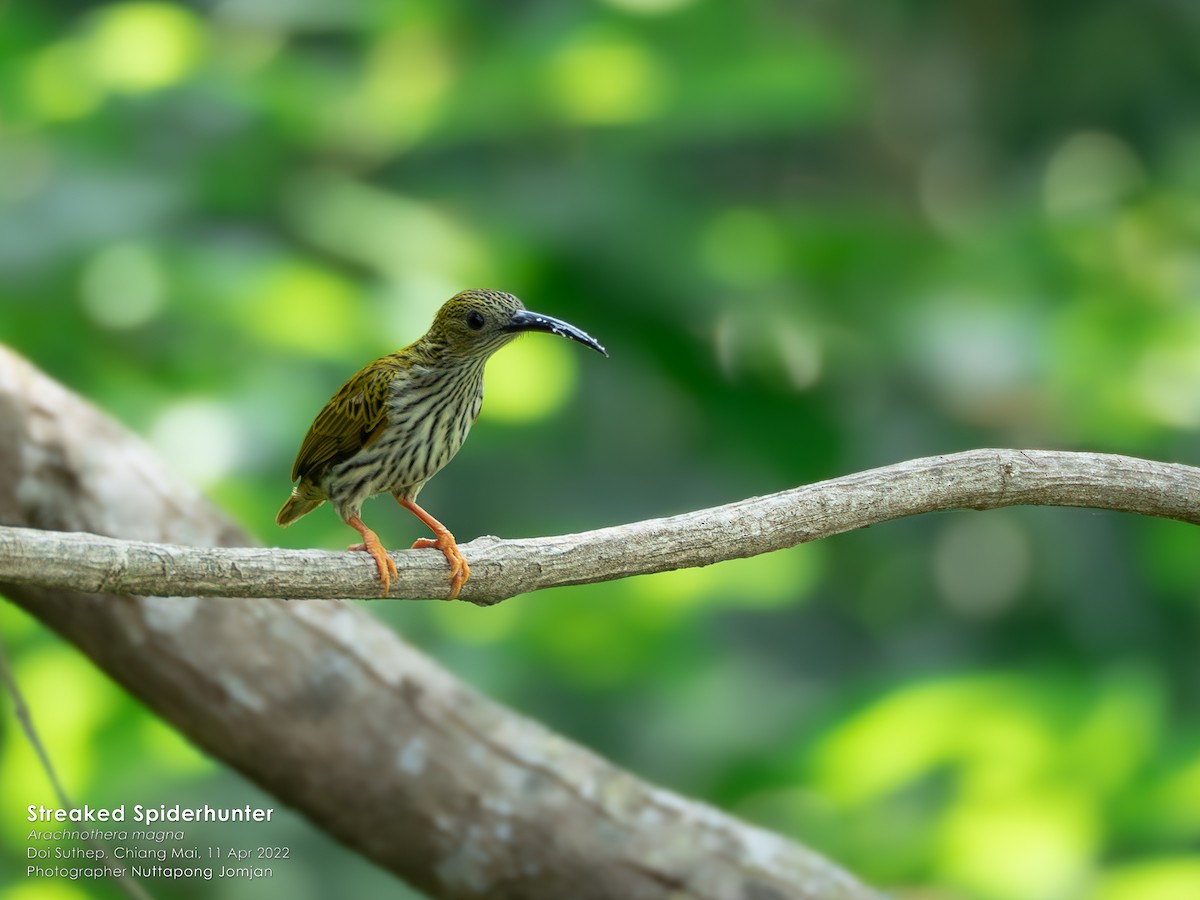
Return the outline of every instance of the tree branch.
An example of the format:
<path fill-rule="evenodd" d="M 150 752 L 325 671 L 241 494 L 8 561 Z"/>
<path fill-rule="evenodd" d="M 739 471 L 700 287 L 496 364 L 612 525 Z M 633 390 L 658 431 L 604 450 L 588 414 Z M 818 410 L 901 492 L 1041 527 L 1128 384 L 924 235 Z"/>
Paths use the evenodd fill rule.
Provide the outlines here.
<path fill-rule="evenodd" d="M 513 540 L 484 536 L 462 546 L 473 570 L 460 598 L 485 607 L 525 592 L 563 585 L 598 582 L 752 556 L 914 514 L 960 508 L 985 509 L 1015 505 L 1079 506 L 1125 511 L 1200 523 L 1200 468 L 1107 454 L 993 449 L 919 459 L 709 509 L 571 535 Z M 120 540 L 92 535 L 0 527 L 0 582 L 94 592 L 189 596 L 320 598 L 378 598 L 374 563 L 362 553 L 253 548 L 221 549 Z M 389 596 L 394 599 L 417 599 L 444 596 L 448 590 L 442 555 L 425 551 L 393 551 L 399 572 Z"/>
<path fill-rule="evenodd" d="M 879 900 L 880 895 L 804 847 L 641 781 L 586 750 L 481 696 L 414 649 L 357 605 L 329 601 L 236 603 L 71 591 L 0 579 L 0 591 L 75 644 L 127 690 L 203 748 L 238 770 L 343 842 L 437 898 L 660 900 L 667 898 L 795 900 Z M 250 540 L 193 488 L 173 478 L 141 442 L 0 345 L 0 524 L 49 530 L 94 532 L 138 541 L 203 546 L 246 545 Z"/>

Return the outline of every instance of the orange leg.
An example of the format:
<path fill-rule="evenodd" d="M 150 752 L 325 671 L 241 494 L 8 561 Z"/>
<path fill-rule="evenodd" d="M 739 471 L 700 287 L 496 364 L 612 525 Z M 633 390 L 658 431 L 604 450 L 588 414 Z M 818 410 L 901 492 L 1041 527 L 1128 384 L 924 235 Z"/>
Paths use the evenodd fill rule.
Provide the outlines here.
<path fill-rule="evenodd" d="M 435 539 L 422 538 L 418 540 L 411 546 L 415 549 L 436 548 L 443 553 L 451 569 L 451 591 L 447 599 L 452 600 L 457 598 L 462 586 L 469 579 L 470 569 L 458 546 L 452 533 L 436 519 L 411 500 L 394 495 L 401 506 L 413 513 L 435 533 Z"/>
<path fill-rule="evenodd" d="M 363 543 L 352 545 L 346 549 L 353 551 L 364 551 L 369 553 L 373 558 L 377 567 L 378 579 L 383 586 L 383 595 L 387 596 L 390 586 L 390 579 L 398 575 L 397 568 L 394 562 L 383 547 L 376 534 L 363 523 L 360 517 L 356 515 L 346 519 L 347 524 L 354 528 L 363 538 Z"/>

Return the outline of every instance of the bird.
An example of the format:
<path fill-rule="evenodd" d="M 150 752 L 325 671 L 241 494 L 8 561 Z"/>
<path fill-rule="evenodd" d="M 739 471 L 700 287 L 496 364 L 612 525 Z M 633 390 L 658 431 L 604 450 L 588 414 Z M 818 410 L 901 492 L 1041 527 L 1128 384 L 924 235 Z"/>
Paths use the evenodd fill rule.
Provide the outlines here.
<path fill-rule="evenodd" d="M 364 500 L 387 491 L 431 530 L 435 537 L 418 539 L 411 547 L 440 549 L 450 568 L 450 600 L 456 599 L 471 570 L 450 530 L 416 503 L 421 488 L 457 454 L 479 414 L 483 398 L 483 370 L 490 356 L 525 332 L 545 332 L 574 340 L 608 357 L 605 347 L 587 333 L 562 320 L 527 310 L 515 295 L 497 290 L 470 289 L 456 294 L 439 309 L 428 332 L 411 344 L 371 362 L 347 380 L 319 412 L 301 444 L 292 469 L 293 490 L 275 518 L 278 525 L 285 528 L 328 501 L 346 524 L 363 538 L 347 550 L 367 552 L 373 558 L 384 597 L 398 569 L 375 533 L 360 518 Z"/>

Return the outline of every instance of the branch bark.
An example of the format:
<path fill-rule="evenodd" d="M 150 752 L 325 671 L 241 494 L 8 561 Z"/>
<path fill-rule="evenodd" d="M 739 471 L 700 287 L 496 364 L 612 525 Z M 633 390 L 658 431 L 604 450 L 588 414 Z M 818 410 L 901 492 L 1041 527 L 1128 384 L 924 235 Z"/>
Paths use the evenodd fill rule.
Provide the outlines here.
<path fill-rule="evenodd" d="M 586 750 L 481 696 L 405 643 L 361 608 L 335 601 L 231 603 L 70 590 L 0 577 L 0 592 L 70 640 L 115 680 L 204 749 L 236 768 L 335 837 L 437 898 L 576 898 L 582 900 L 685 898 L 780 900 L 876 900 L 881 896 L 807 848 L 641 781 Z M 0 522 L 9 526 L 102 534 L 135 541 L 207 547 L 245 546 L 250 539 L 192 488 L 169 475 L 148 447 L 0 345 Z"/>
<path fill-rule="evenodd" d="M 918 513 L 961 508 L 986 509 L 1015 505 L 1077 506 L 1126 511 L 1200 524 L 1200 468 L 1108 454 L 1030 450 L 985 449 L 919 459 L 713 508 L 570 535 L 511 540 L 486 535 L 462 546 L 473 570 L 460 598 L 485 607 L 522 593 L 563 585 L 592 583 L 752 556 Z M 213 548 L 112 539 L 89 534 L 0 527 L 0 582 L 85 591 L 195 597 L 378 598 L 374 563 L 362 553 L 252 548 Z M 399 572 L 389 595 L 390 599 L 420 599 L 443 596 L 448 591 L 442 555 L 425 551 L 393 551 Z"/>

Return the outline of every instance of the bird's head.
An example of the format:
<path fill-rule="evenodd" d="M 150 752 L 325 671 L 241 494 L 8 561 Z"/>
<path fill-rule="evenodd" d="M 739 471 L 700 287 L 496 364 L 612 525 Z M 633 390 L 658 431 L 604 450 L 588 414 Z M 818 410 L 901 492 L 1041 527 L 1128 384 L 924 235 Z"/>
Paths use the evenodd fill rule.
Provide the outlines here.
<path fill-rule="evenodd" d="M 544 331 L 577 341 L 607 356 L 605 349 L 591 336 L 570 324 L 555 318 L 526 310 L 518 298 L 505 292 L 490 290 L 472 289 L 458 293 L 440 308 L 426 337 L 426 342 L 439 346 L 443 352 L 462 359 L 486 358 L 523 332 Z"/>

